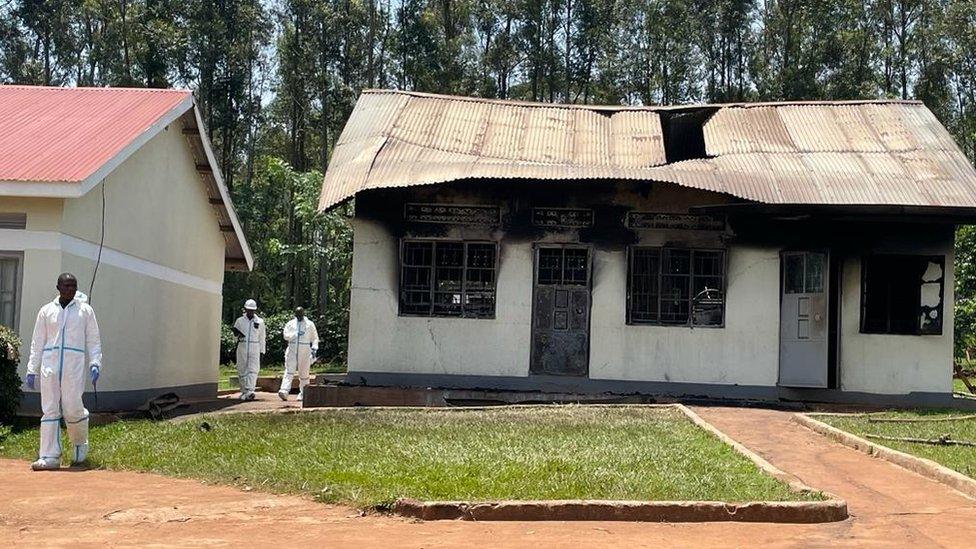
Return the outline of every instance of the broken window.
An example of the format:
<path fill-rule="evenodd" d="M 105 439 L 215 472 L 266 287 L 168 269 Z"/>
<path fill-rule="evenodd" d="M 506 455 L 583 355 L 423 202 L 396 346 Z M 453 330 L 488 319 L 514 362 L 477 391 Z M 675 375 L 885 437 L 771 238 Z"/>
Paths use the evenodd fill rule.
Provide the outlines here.
<path fill-rule="evenodd" d="M 628 300 L 628 322 L 632 324 L 644 324 L 698 326 L 721 326 L 724 322 L 725 252 L 721 250 L 710 250 L 671 248 L 634 247 L 630 249 Z"/>
<path fill-rule="evenodd" d="M 874 255 L 865 257 L 862 266 L 862 300 L 861 333 L 920 335 L 942 333 L 945 268 L 943 256 L 890 255 Z"/>
<path fill-rule="evenodd" d="M 494 317 L 495 298 L 496 247 L 495 243 L 426 240 L 422 241 L 404 241 L 401 248 L 400 313 L 406 315 L 486 318 Z"/>

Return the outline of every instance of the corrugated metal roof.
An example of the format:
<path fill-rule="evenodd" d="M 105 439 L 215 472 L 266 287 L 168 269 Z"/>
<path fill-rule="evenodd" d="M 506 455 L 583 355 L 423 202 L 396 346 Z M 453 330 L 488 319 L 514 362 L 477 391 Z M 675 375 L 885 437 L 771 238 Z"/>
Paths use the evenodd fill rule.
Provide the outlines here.
<path fill-rule="evenodd" d="M 226 245 L 226 268 L 248 270 L 253 267 L 252 255 L 210 146 L 209 140 L 190 91 L 180 90 L 111 88 L 65 88 L 34 86 L 0 86 L 0 196 L 42 196 L 77 197 L 87 192 L 166 125 L 180 123 L 188 141 Z"/>
<path fill-rule="evenodd" d="M 875 101 L 766 103 L 679 107 L 626 107 L 544 104 L 446 96 L 384 90 L 366 90 L 361 96 L 337 143 L 323 183 L 319 209 L 327 209 L 365 190 L 439 183 L 475 178 L 569 180 L 574 179 L 614 179 L 663 181 L 769 204 L 902 205 L 976 207 L 976 171 L 932 113 L 918 101 Z M 662 115 L 681 109 L 707 108 L 716 111 L 702 127 L 708 157 L 667 164 L 662 129 Z"/>
<path fill-rule="evenodd" d="M 123 148 L 191 95 L 189 91 L 109 88 L 68 88 L 25 86 L 0 86 L 0 181 L 81 182 L 118 154 Z"/>

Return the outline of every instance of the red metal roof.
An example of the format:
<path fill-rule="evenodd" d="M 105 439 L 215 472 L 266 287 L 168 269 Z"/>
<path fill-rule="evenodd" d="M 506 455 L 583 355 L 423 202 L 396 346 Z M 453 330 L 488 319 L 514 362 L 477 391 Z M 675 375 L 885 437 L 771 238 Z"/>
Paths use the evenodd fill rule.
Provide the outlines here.
<path fill-rule="evenodd" d="M 0 181 L 71 182 L 83 181 L 116 156 L 129 144 L 150 129 L 152 125 L 186 101 L 192 102 L 191 92 L 182 90 L 110 88 L 67 88 L 28 86 L 0 86 Z"/>

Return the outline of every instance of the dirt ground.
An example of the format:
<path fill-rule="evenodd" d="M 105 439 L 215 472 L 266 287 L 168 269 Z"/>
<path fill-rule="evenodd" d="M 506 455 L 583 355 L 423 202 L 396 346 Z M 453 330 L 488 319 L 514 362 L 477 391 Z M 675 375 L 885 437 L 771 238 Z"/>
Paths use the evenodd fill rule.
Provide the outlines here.
<path fill-rule="evenodd" d="M 267 545 L 375 548 L 402 547 L 430 548 L 453 547 L 836 547 L 971 547 L 976 531 L 976 501 L 923 477 L 834 443 L 789 421 L 790 412 L 735 408 L 695 408 L 702 417 L 807 484 L 846 498 L 852 517 L 844 522 L 816 525 L 720 523 L 663 524 L 595 522 L 415 522 L 387 516 L 361 516 L 351 508 L 318 504 L 299 497 L 272 495 L 147 474 L 103 471 L 68 471 L 32 474 L 25 462 L 0 459 L 0 543 L 13 546 L 132 547 L 210 547 Z"/>

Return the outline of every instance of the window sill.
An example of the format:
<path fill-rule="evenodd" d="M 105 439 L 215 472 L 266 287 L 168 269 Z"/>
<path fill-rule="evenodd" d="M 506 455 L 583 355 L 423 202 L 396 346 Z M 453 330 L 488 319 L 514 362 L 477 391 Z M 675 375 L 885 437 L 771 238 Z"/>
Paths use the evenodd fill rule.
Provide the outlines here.
<path fill-rule="evenodd" d="M 626 326 L 645 327 L 674 328 L 685 329 L 724 329 L 725 327 L 724 323 L 719 325 L 698 325 L 676 324 L 653 323 L 649 322 L 639 322 L 627 321 Z"/>
<path fill-rule="evenodd" d="M 862 335 L 873 335 L 896 336 L 921 337 L 932 336 L 939 337 L 945 335 L 942 332 L 938 333 L 898 333 L 884 332 L 866 331 L 860 330 L 858 333 Z"/>

